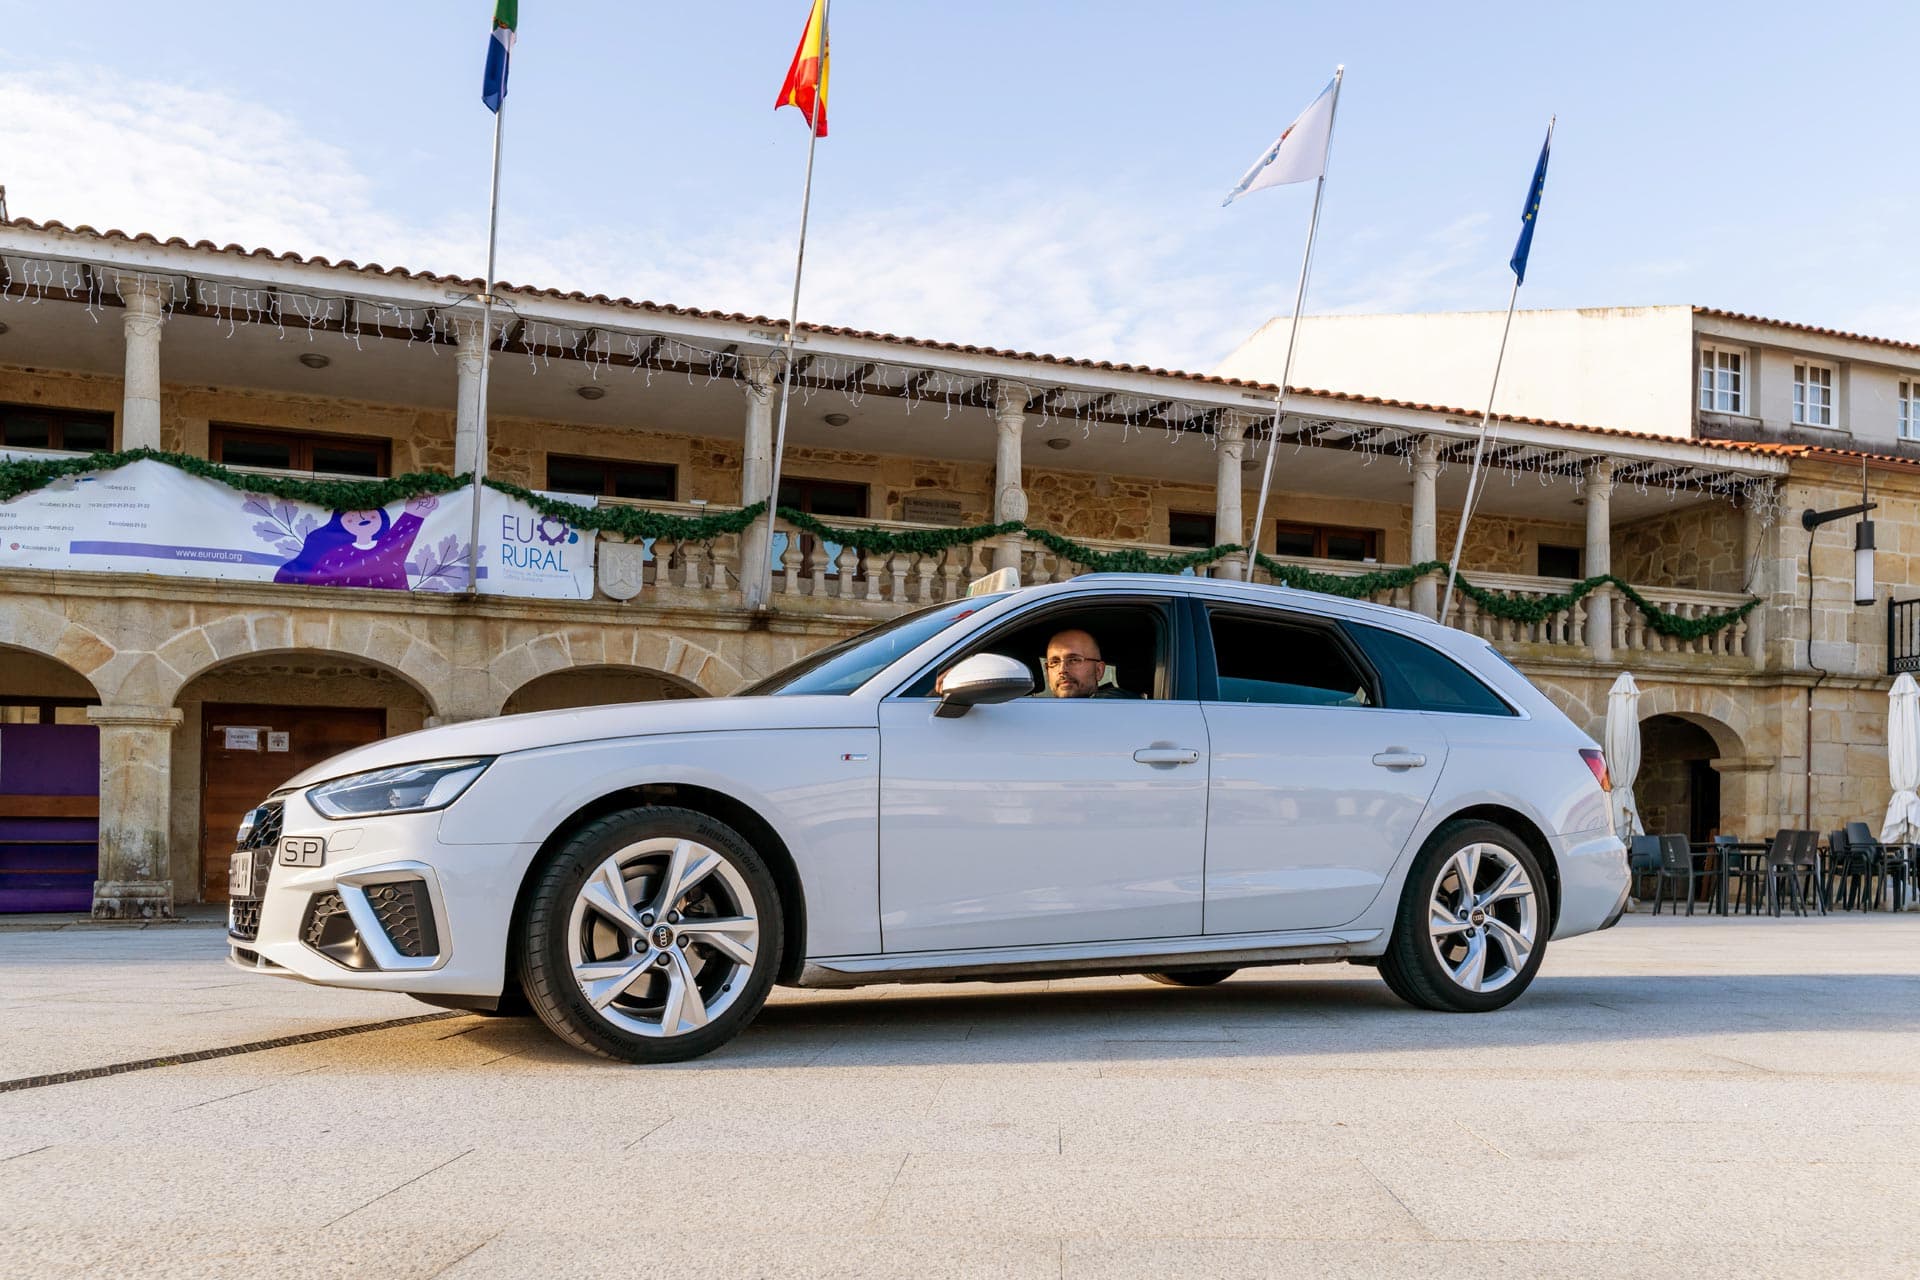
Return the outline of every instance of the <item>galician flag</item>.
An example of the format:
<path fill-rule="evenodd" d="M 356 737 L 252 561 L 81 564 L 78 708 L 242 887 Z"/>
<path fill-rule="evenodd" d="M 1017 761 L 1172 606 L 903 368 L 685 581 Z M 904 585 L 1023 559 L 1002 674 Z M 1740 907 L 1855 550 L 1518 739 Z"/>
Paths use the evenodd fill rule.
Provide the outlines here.
<path fill-rule="evenodd" d="M 1271 187 L 1314 180 L 1324 176 L 1332 126 L 1336 79 L 1294 120 L 1277 140 L 1258 158 L 1223 202 L 1223 207 L 1245 193 Z"/>
<path fill-rule="evenodd" d="M 482 94 L 483 103 L 496 114 L 501 110 L 507 91 L 511 50 L 515 41 L 517 25 L 517 0 L 497 0 L 491 34 L 488 42 Z"/>
<path fill-rule="evenodd" d="M 827 137 L 827 101 L 830 72 L 830 46 L 826 31 L 826 0 L 813 0 L 808 20 L 776 102 L 776 109 L 791 106 L 798 108 L 812 125 L 816 137 Z"/>

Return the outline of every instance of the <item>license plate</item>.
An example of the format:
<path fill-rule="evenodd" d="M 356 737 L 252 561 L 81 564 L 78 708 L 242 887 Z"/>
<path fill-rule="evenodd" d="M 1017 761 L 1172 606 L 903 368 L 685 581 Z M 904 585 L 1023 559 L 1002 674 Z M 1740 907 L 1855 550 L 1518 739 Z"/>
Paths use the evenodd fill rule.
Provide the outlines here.
<path fill-rule="evenodd" d="M 255 851 L 250 849 L 235 850 L 231 856 L 229 874 L 229 897 L 237 899 L 249 899 L 253 897 L 253 862 Z"/>
<path fill-rule="evenodd" d="M 324 864 L 325 840 L 318 837 L 307 837 L 289 836 L 282 839 L 279 846 L 279 862 L 283 865 L 306 867 L 318 867 Z"/>

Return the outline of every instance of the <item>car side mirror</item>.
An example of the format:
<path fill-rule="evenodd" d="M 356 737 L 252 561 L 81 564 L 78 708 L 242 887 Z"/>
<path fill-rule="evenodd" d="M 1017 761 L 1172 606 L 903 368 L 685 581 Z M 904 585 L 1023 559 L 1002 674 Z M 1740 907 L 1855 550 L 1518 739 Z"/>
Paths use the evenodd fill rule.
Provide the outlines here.
<path fill-rule="evenodd" d="M 1027 696 L 1034 688 L 1031 672 L 1021 661 L 1000 654 L 980 653 L 961 660 L 946 672 L 940 681 L 941 700 L 935 711 L 936 716 L 946 718 L 962 716 L 971 706 L 1001 703 Z"/>

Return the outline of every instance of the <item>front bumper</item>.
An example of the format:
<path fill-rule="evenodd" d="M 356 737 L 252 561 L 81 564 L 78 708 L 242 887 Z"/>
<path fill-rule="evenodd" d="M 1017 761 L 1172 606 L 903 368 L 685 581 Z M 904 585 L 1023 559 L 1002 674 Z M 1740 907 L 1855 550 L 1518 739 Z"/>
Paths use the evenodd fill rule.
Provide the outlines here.
<path fill-rule="evenodd" d="M 437 840 L 442 812 L 396 815 L 340 823 L 321 818 L 297 794 L 284 797 L 280 831 L 274 843 L 255 854 L 273 859 L 270 870 L 254 877 L 258 898 L 233 902 L 229 915 L 229 962 L 247 970 L 335 986 L 429 994 L 494 997 L 503 990 L 511 913 L 523 875 L 539 846 L 519 843 L 443 845 Z M 292 864 L 315 838 L 325 843 L 319 866 Z"/>
<path fill-rule="evenodd" d="M 1559 921 L 1552 937 L 1562 938 L 1603 929 L 1616 922 L 1625 902 L 1630 876 L 1625 845 L 1609 830 L 1561 837 L 1556 851 L 1560 880 Z"/>

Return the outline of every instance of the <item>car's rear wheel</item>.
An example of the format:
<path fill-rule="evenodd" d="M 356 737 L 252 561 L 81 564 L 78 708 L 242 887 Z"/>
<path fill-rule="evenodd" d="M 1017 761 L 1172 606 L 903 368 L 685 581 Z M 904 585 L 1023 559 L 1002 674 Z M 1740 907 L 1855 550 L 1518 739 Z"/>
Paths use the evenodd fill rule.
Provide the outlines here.
<path fill-rule="evenodd" d="M 521 928 L 520 983 L 536 1013 L 563 1039 L 593 1053 L 638 1064 L 680 1061 L 710 1052 L 738 1034 L 762 1006 L 772 983 L 781 947 L 782 917 L 774 881 L 755 849 L 733 829 L 706 815 L 674 807 L 627 810 L 592 822 L 570 836 L 536 872 Z"/>
<path fill-rule="evenodd" d="M 1495 1010 L 1515 1000 L 1529 985 L 1543 960 L 1551 922 L 1544 877 L 1536 857 L 1521 839 L 1496 823 L 1461 819 L 1442 826 L 1417 857 L 1409 873 L 1392 937 L 1378 967 L 1393 992 L 1416 1007 L 1449 1012 L 1481 1012 Z"/>
<path fill-rule="evenodd" d="M 1188 970 L 1173 972 L 1150 972 L 1143 975 L 1153 982 L 1182 987 L 1202 987 L 1214 985 L 1224 981 L 1237 972 L 1237 968 L 1216 968 L 1212 969 Z"/>

